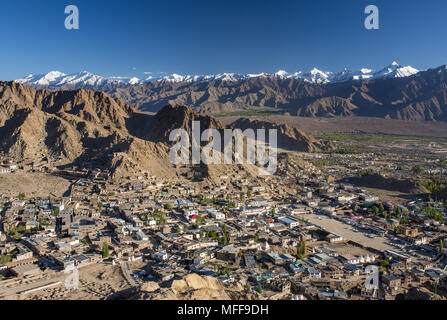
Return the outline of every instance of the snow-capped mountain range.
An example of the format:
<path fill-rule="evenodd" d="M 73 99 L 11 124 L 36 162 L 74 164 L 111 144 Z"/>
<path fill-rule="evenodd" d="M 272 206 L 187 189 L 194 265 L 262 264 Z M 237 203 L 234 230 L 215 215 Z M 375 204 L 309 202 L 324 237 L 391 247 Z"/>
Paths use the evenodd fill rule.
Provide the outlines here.
<path fill-rule="evenodd" d="M 324 84 L 339 82 L 344 82 L 354 80 L 369 80 L 385 78 L 400 78 L 412 76 L 421 71 L 410 66 L 401 66 L 398 62 L 394 62 L 378 71 L 363 68 L 358 71 L 353 71 L 346 69 L 336 73 L 321 70 L 314 68 L 307 72 L 298 71 L 300 72 L 291 73 L 281 70 L 273 74 L 264 73 L 256 74 L 247 74 L 225 73 L 214 75 L 186 75 L 172 74 L 167 76 L 157 77 L 150 76 L 144 79 L 140 79 L 135 77 L 105 77 L 93 74 L 86 71 L 68 75 L 58 71 L 52 71 L 46 74 L 30 75 L 24 78 L 14 80 L 23 84 L 47 87 L 57 87 L 66 85 L 78 87 L 87 86 L 101 86 L 109 84 L 124 84 L 133 85 L 148 82 L 160 81 L 171 82 L 188 82 L 213 81 L 217 80 L 226 81 L 243 81 L 261 77 L 273 77 L 287 79 L 296 79 L 311 83 Z"/>

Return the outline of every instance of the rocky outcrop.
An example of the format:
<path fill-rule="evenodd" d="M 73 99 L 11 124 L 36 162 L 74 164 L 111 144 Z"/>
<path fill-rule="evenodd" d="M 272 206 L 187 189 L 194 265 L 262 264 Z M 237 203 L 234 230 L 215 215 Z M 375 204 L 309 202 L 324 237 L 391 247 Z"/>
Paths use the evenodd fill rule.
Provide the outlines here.
<path fill-rule="evenodd" d="M 360 187 L 373 188 L 399 192 L 409 194 L 425 194 L 429 193 L 427 189 L 422 186 L 415 181 L 398 179 L 394 178 L 388 178 L 376 173 L 375 173 L 357 177 L 353 177 L 347 178 L 343 181 Z"/>
<path fill-rule="evenodd" d="M 328 151 L 332 149 L 333 147 L 332 143 L 320 141 L 298 129 L 286 124 L 278 124 L 262 121 L 252 120 L 245 118 L 241 118 L 230 124 L 229 126 L 234 129 L 240 129 L 243 131 L 247 129 L 263 129 L 268 130 L 273 129 L 277 130 L 278 136 L 278 147 L 282 149 L 293 150 L 291 151 L 307 152 Z M 266 137 L 269 135 L 266 132 Z"/>
<path fill-rule="evenodd" d="M 216 278 L 194 274 L 190 274 L 181 279 L 172 281 L 170 285 L 160 288 L 157 284 L 151 283 L 143 285 L 140 290 L 136 295 L 129 298 L 132 300 L 256 300 L 261 300 L 264 298 L 255 291 L 251 290 L 249 291 L 243 288 L 243 286 L 239 284 L 225 284 Z"/>

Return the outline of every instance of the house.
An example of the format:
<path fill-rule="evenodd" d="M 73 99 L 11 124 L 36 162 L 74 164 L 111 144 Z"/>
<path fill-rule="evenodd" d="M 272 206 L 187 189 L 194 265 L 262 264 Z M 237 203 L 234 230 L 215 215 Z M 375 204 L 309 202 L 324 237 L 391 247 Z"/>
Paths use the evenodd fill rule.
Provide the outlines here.
<path fill-rule="evenodd" d="M 317 279 L 321 279 L 321 271 L 319 269 L 312 267 L 308 267 L 307 270 L 306 270 L 309 275 L 310 279 L 316 280 Z"/>
<path fill-rule="evenodd" d="M 272 253 L 262 253 L 262 258 L 276 265 L 280 265 L 283 264 L 284 260 L 275 252 L 270 252 Z"/>
<path fill-rule="evenodd" d="M 411 257 L 408 256 L 403 254 L 398 253 L 392 250 L 385 250 L 385 256 L 391 257 L 398 260 L 399 261 L 403 261 L 401 262 L 407 263 L 411 262 Z"/>
<path fill-rule="evenodd" d="M 254 256 L 252 255 L 244 255 L 244 262 L 246 267 L 250 269 L 252 269 L 256 268 L 256 261 Z"/>
<path fill-rule="evenodd" d="M 326 237 L 326 240 L 330 242 L 331 243 L 340 242 L 344 240 L 342 237 L 333 233 L 329 233 Z"/>
<path fill-rule="evenodd" d="M 293 263 L 291 263 L 287 265 L 287 268 L 291 273 L 296 275 L 297 274 L 304 272 L 306 270 L 301 266 L 299 266 Z"/>
<path fill-rule="evenodd" d="M 41 270 L 37 264 L 26 264 L 24 265 L 20 265 L 13 268 L 11 268 L 11 273 L 16 276 L 20 278 L 24 277 L 28 277 L 37 276 L 41 274 Z"/>
<path fill-rule="evenodd" d="M 17 248 L 18 252 L 15 259 L 17 260 L 15 261 L 21 261 L 29 259 L 33 257 L 33 252 L 23 245 L 21 244 L 17 244 L 16 250 Z"/>
<path fill-rule="evenodd" d="M 197 209 L 189 208 L 185 208 L 181 211 L 183 211 L 183 214 L 186 220 L 190 221 L 194 219 L 198 216 L 199 212 Z"/>
<path fill-rule="evenodd" d="M 386 274 L 388 275 L 383 275 L 382 278 L 383 283 L 387 285 L 390 288 L 399 288 L 401 284 L 401 278 L 393 274 Z"/>
<path fill-rule="evenodd" d="M 292 229 L 300 225 L 300 222 L 292 218 L 286 217 L 281 217 L 277 219 L 279 220 L 279 221 L 287 226 Z"/>
<path fill-rule="evenodd" d="M 341 263 L 347 264 L 351 264 L 355 265 L 360 263 L 360 259 L 359 258 L 354 256 L 350 254 L 345 254 L 343 255 L 342 255 L 338 258 L 343 262 Z"/>
<path fill-rule="evenodd" d="M 266 209 L 263 207 L 246 207 L 241 210 L 241 214 L 246 215 L 260 215 L 266 212 Z"/>
<path fill-rule="evenodd" d="M 253 207 L 264 207 L 268 206 L 269 201 L 267 199 L 263 198 L 255 198 L 257 199 L 252 199 L 252 200 L 248 202 L 248 206 Z"/>
<path fill-rule="evenodd" d="M 340 269 L 334 266 L 326 266 L 321 269 L 322 275 L 323 278 L 327 278 L 338 279 L 343 277 L 343 271 Z"/>
<path fill-rule="evenodd" d="M 151 256 L 154 260 L 161 261 L 166 261 L 168 258 L 168 254 L 165 252 L 156 252 L 151 255 Z"/>
<path fill-rule="evenodd" d="M 2 167 L 1 169 L 0 167 L 0 175 L 6 174 L 10 174 L 11 172 L 11 170 L 7 168 Z"/>
<path fill-rule="evenodd" d="M 26 203 L 24 200 L 15 200 L 17 201 L 13 201 L 11 204 L 12 207 L 24 207 Z"/>
<path fill-rule="evenodd" d="M 131 219 L 134 226 L 138 228 L 142 228 L 144 225 L 143 221 L 136 216 L 132 216 Z"/>
<path fill-rule="evenodd" d="M 252 189 L 252 192 L 264 192 L 265 190 L 266 189 L 262 186 L 254 186 L 250 189 Z"/>
<path fill-rule="evenodd" d="M 149 238 L 142 230 L 138 230 L 135 234 L 135 236 L 138 240 L 143 241 L 148 241 L 149 239 Z"/>
<path fill-rule="evenodd" d="M 208 215 L 212 218 L 217 220 L 221 220 L 225 219 L 225 214 L 219 211 L 214 208 L 207 208 L 206 211 Z"/>
<path fill-rule="evenodd" d="M 238 258 L 238 257 L 240 250 L 239 248 L 231 246 L 227 246 L 221 249 L 222 250 L 217 251 L 216 258 L 220 260 L 227 261 L 231 261 L 235 262 Z"/>

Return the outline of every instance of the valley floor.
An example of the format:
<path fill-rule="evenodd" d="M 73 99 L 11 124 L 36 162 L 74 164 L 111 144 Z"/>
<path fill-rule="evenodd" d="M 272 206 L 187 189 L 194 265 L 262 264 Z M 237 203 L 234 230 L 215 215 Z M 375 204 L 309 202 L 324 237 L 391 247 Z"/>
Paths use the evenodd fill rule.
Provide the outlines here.
<path fill-rule="evenodd" d="M 359 117 L 327 118 L 310 118 L 276 115 L 261 117 L 250 117 L 251 120 L 259 120 L 291 125 L 309 134 L 344 133 L 359 133 L 403 135 L 420 136 L 447 137 L 447 122 L 413 121 L 409 121 L 390 119 Z M 225 125 L 228 125 L 241 117 L 223 117 L 218 119 Z"/>

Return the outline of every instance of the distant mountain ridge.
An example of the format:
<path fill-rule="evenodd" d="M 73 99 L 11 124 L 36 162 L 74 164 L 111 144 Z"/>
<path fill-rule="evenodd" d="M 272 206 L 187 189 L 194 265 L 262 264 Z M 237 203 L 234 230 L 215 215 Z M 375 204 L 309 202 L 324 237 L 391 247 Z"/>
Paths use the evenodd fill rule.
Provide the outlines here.
<path fill-rule="evenodd" d="M 348 71 L 330 75 L 315 70 L 308 75 L 312 80 L 295 79 L 284 72 L 269 76 L 259 76 L 237 81 L 216 80 L 202 81 L 156 81 L 133 84 L 126 84 L 122 78 L 119 82 L 89 76 L 71 77 L 77 84 L 43 85 L 43 83 L 59 83 L 59 73 L 52 73 L 40 80 L 41 85 L 25 84 L 30 87 L 48 89 L 56 91 L 66 90 L 85 89 L 104 92 L 142 111 L 157 112 L 167 105 L 181 105 L 191 107 L 198 113 L 212 115 L 235 111 L 254 110 L 265 108 L 274 108 L 281 112 L 294 116 L 320 118 L 335 117 L 369 117 L 405 120 L 447 121 L 447 65 L 414 74 L 411 68 L 399 66 L 396 62 L 374 74 L 366 69 L 361 71 L 362 75 L 354 75 Z M 347 81 L 327 82 L 328 76 L 332 79 L 342 79 Z M 373 79 L 363 79 L 369 73 L 373 74 Z M 377 74 L 383 75 L 376 79 Z"/>
<path fill-rule="evenodd" d="M 58 87 L 66 85 L 70 85 L 79 88 L 87 86 L 100 86 L 110 84 L 121 84 L 132 85 L 155 81 L 168 82 L 193 82 L 230 81 L 234 82 L 241 81 L 246 81 L 255 78 L 267 78 L 271 77 L 276 78 L 301 80 L 311 83 L 323 84 L 356 80 L 368 80 L 384 78 L 395 78 L 408 77 L 419 73 L 420 71 L 410 66 L 401 66 L 398 62 L 394 62 L 378 71 L 375 71 L 367 68 L 363 68 L 358 71 L 353 71 L 346 69 L 336 73 L 320 70 L 316 68 L 306 72 L 300 71 L 291 73 L 281 70 L 273 74 L 266 73 L 252 74 L 223 73 L 215 75 L 185 75 L 173 74 L 166 76 L 157 77 L 149 76 L 145 79 L 141 79 L 134 77 L 105 77 L 93 74 L 86 71 L 68 75 L 62 72 L 54 71 L 44 74 L 35 75 L 31 74 L 23 78 L 17 79 L 14 81 L 32 86 L 53 87 Z"/>

